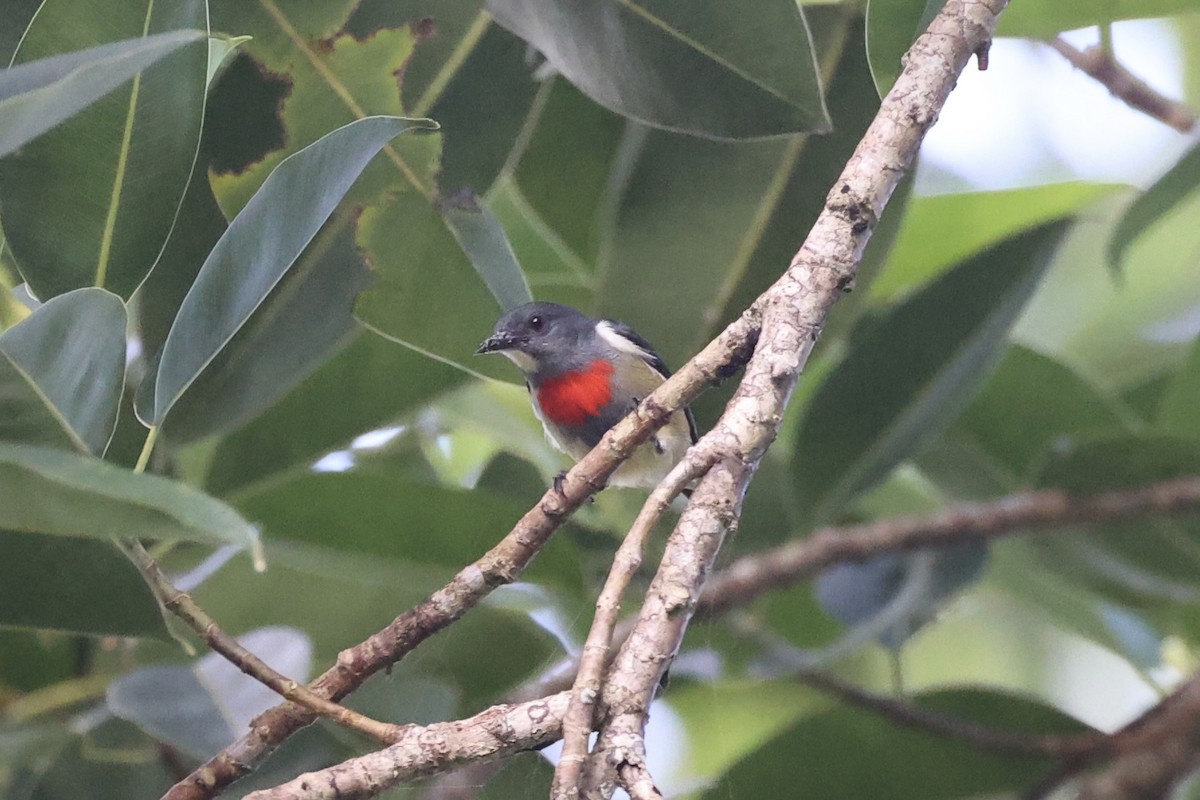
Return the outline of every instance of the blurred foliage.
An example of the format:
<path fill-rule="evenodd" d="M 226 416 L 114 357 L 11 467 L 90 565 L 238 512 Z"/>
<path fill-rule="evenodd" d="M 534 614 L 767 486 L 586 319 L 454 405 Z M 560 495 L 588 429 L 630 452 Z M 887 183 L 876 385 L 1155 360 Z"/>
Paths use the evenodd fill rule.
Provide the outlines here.
<path fill-rule="evenodd" d="M 508 0 L 190 0 L 169 6 L 99 0 L 12 0 L 0 12 L 0 53 L 20 66 L 0 75 L 0 233 L 0 798 L 151 798 L 236 734 L 269 699 L 211 655 L 185 653 L 171 637 L 150 591 L 108 538 L 145 537 L 172 577 L 229 630 L 299 679 L 388 622 L 499 540 L 566 464 L 548 445 L 509 364 L 471 357 L 499 313 L 530 294 L 631 323 L 678 366 L 778 278 L 901 67 L 900 56 L 940 3 L 923 0 L 764 1 L 749 11 L 715 0 L 512 2 Z M 855 292 L 839 302 L 747 500 L 740 529 L 721 562 L 807 534 L 818 524 L 881 519 L 1040 486 L 1096 491 L 1200 472 L 1200 284 L 1196 270 L 1200 161 L 1194 149 L 1144 192 L 1087 181 L 922 197 L 903 183 L 867 251 Z M 1110 697 L 1164 664 L 1194 663 L 1200 627 L 1200 521 L 1189 518 L 1104 525 L 956 550 L 880 558 L 771 594 L 735 615 L 696 623 L 649 730 L 653 769 L 670 796 L 703 798 L 812 797 L 962 798 L 1022 791 L 1051 763 L 984 755 L 838 704 L 787 679 L 798 666 L 819 664 L 885 694 L 899 677 L 920 705 L 1012 730 L 1038 732 L 1111 724 L 1129 709 Z M 348 702 L 379 719 L 427 722 L 476 713 L 581 644 L 610 555 L 641 502 L 637 492 L 605 492 L 567 524 L 523 577 L 358 692 Z M 1174 15 L 1192 94 L 1200 92 L 1200 0 L 1023 0 L 1002 18 L 1002 34 L 1035 38 L 1127 18 Z M 364 750 L 366 743 L 324 724 L 297 735 L 228 798 Z M 510 761 L 478 795 L 496 800 L 537 796 L 549 783 L 546 761 L 530 754 Z M 716 420 L 735 380 L 696 402 L 702 427 Z M 268 568 L 259 573 L 245 553 L 261 537 Z M 1066 663 L 1086 651 L 1089 672 Z"/>

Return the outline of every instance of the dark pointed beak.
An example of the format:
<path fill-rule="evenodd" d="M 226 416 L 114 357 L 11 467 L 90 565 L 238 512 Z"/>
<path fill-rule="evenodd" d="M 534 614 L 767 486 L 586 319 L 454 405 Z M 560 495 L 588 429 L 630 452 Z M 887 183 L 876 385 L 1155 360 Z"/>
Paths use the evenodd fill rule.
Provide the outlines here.
<path fill-rule="evenodd" d="M 495 333 L 482 342 L 475 352 L 475 355 L 493 353 L 512 348 L 515 343 L 513 337 L 504 333 Z"/>

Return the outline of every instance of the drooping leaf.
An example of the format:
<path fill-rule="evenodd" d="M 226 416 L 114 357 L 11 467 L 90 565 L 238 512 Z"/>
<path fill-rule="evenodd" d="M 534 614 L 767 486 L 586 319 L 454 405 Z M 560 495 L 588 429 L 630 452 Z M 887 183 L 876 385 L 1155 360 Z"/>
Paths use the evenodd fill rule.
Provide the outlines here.
<path fill-rule="evenodd" d="M 808 405 L 794 445 L 793 466 L 800 502 L 815 522 L 825 522 L 836 516 L 855 493 L 870 486 L 940 429 L 952 422 L 1003 351 L 1008 331 L 1049 264 L 1067 225 L 1056 223 L 1031 230 L 963 263 L 869 327 L 852 341 L 850 354 L 830 375 Z"/>
<path fill-rule="evenodd" d="M 208 51 L 206 40 L 193 32 L 207 29 L 206 4 L 201 0 L 162 4 L 106 4 L 64 0 L 44 2 L 24 37 L 17 55 L 18 62 L 27 62 L 130 37 L 179 31 L 186 42 L 138 74 L 130 84 L 114 91 L 0 162 L 0 201 L 4 208 L 4 229 L 19 269 L 35 295 L 43 300 L 78 287 L 99 286 L 127 298 L 155 264 L 175 219 L 196 155 L 203 116 Z"/>
<path fill-rule="evenodd" d="M 1139 236 L 1174 208 L 1200 186 L 1200 145 L 1189 151 L 1164 175 L 1135 199 L 1116 223 L 1108 242 L 1107 254 L 1110 267 L 1119 269 L 1128 249 Z"/>
<path fill-rule="evenodd" d="M 986 753 L 960 740 L 936 736 L 912 727 L 900 726 L 871 711 L 843 706 L 826 712 L 801 718 L 796 724 L 744 758 L 701 796 L 706 800 L 736 797 L 826 796 L 829 786 L 848 797 L 886 797 L 898 800 L 946 800 L 1024 790 L 1055 763 L 1052 759 Z M 1059 712 L 1031 700 L 993 689 L 945 689 L 912 698 L 919 704 L 935 711 L 1018 732 L 1080 732 L 1083 726 Z M 796 753 L 820 753 L 822 757 L 807 759 L 803 769 L 796 769 Z"/>
<path fill-rule="evenodd" d="M 829 129 L 810 39 L 800 5 L 780 0 L 756 4 L 754 15 L 718 0 L 702 4 L 660 0 L 633 2 L 570 0 L 488 0 L 487 7 L 498 22 L 538 48 L 553 67 L 595 101 L 628 117 L 655 126 L 714 138 L 735 139 Z"/>
<path fill-rule="evenodd" d="M 64 432 L 78 450 L 102 456 L 113 433 L 124 384 L 126 312 L 121 299 L 102 289 L 79 289 L 51 299 L 29 317 L 0 335 L 0 369 L 8 378 L 3 394 L 14 398 L 35 394 L 41 408 L 12 408 L 0 424 L 0 440 L 38 444 L 59 440 Z M 23 437 L 12 426 L 24 427 L 31 413 L 45 423 Z"/>
<path fill-rule="evenodd" d="M 152 423 L 160 425 L 175 402 L 221 354 L 300 258 L 366 165 L 392 138 L 407 130 L 428 128 L 426 123 L 390 117 L 376 117 L 360 120 L 334 131 L 280 164 L 230 226 L 210 254 L 183 303 L 163 347 L 155 388 Z"/>
<path fill-rule="evenodd" d="M 278 703 L 279 696 L 259 681 L 243 673 L 219 653 L 209 653 L 185 666 L 155 665 L 140 667 L 110 682 L 106 695 L 107 708 L 117 716 L 136 725 L 158 741 L 167 742 L 196 759 L 208 759 L 242 734 L 255 716 Z M 308 679 L 312 662 L 312 644 L 304 631 L 278 626 L 254 630 L 236 638 L 238 642 L 282 674 L 302 683 Z"/>
<path fill-rule="evenodd" d="M 0 529 L 0 626 L 67 631 L 91 635 L 138 636 L 166 636 L 166 631 L 157 601 L 133 564 L 109 542 L 83 538 L 51 536 Z"/>
<path fill-rule="evenodd" d="M 103 97 L 145 69 L 184 46 L 196 42 L 205 35 L 201 30 L 180 30 L 120 41 L 19 64 L 0 72 L 0 157 L 8 155 Z"/>
<path fill-rule="evenodd" d="M 231 508 L 190 487 L 154 475 L 139 474 L 87 457 L 45 448 L 14 444 L 0 444 L 0 528 L 35 533 L 108 539 L 113 537 L 182 540 L 249 547 L 255 543 L 258 532 Z"/>
<path fill-rule="evenodd" d="M 532 300 L 529 286 L 501 225 L 493 213 L 472 192 L 458 192 L 443 202 L 442 213 L 450 230 L 503 310 L 507 311 Z"/>

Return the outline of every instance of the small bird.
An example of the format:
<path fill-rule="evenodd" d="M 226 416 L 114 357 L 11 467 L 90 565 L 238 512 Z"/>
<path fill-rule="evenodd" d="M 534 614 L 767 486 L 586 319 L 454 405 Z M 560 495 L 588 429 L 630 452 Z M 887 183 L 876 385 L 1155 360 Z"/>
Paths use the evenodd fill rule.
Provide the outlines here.
<path fill-rule="evenodd" d="M 545 302 L 530 302 L 508 312 L 497 321 L 492 334 L 480 345 L 475 354 L 499 353 L 510 359 L 524 374 L 534 410 L 552 444 L 577 461 L 587 454 L 610 428 L 620 421 L 671 374 L 651 345 L 626 324 L 606 319 L 594 319 L 568 306 Z M 657 485 L 697 439 L 695 423 L 689 408 L 673 413 L 667 424 L 642 446 L 611 476 L 609 484 L 618 487 L 651 488 Z"/>

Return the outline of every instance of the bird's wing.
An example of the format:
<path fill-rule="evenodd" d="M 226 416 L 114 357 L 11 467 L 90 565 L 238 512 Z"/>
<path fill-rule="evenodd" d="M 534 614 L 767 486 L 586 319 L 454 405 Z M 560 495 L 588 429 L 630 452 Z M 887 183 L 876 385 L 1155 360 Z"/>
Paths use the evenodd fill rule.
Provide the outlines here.
<path fill-rule="evenodd" d="M 651 344 L 631 327 L 619 321 L 608 319 L 602 319 L 598 327 L 598 333 L 616 348 L 635 355 L 644 361 L 665 380 L 671 375 L 671 371 Z M 698 432 L 695 420 L 690 408 L 685 406 L 683 410 L 686 417 L 692 444 L 698 440 Z"/>

